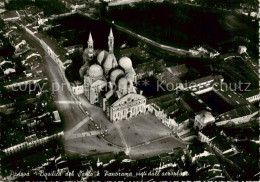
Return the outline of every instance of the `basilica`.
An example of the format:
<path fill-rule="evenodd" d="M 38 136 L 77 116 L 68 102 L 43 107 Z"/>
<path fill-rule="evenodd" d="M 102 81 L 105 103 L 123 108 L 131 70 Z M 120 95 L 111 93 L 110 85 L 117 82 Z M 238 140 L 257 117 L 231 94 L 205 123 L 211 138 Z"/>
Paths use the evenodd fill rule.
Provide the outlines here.
<path fill-rule="evenodd" d="M 146 99 L 141 92 L 137 93 L 138 92 L 134 84 L 137 80 L 135 71 L 133 67 L 131 59 L 127 57 L 123 57 L 117 60 L 114 54 L 114 38 L 112 29 L 111 27 L 108 39 L 108 51 L 104 50 L 98 52 L 94 50 L 94 41 L 90 32 L 88 42 L 88 47 L 84 51 L 83 55 L 83 59 L 85 63 L 80 70 L 80 74 L 84 79 L 84 93 L 87 98 L 91 104 L 97 104 L 101 107 L 108 117 L 112 122 L 126 119 L 137 116 L 138 114 L 146 112 Z M 93 58 L 96 57 L 96 60 Z M 89 63 L 93 63 L 90 65 Z"/>

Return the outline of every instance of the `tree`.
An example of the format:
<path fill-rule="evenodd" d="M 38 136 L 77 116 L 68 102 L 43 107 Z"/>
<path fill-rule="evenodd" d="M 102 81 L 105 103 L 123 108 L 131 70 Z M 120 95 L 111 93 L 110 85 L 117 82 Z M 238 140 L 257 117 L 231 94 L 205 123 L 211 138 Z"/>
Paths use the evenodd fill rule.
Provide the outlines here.
<path fill-rule="evenodd" d="M 0 30 L 2 30 L 4 28 L 5 24 L 3 20 L 3 19 L 0 18 Z"/>

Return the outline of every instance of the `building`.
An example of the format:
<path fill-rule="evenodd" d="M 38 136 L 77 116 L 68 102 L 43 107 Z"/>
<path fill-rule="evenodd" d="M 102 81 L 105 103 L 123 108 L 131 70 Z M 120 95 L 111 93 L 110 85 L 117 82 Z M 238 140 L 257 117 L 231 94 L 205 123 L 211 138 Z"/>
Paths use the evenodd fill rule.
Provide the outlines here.
<path fill-rule="evenodd" d="M 12 73 L 15 73 L 16 72 L 15 65 L 15 64 L 10 61 L 5 61 L 3 57 L 0 57 L 0 70 L 5 74 L 3 75 L 8 75 Z"/>
<path fill-rule="evenodd" d="M 39 67 L 42 61 L 42 57 L 41 56 L 38 52 L 31 51 L 29 52 L 25 55 L 25 59 L 21 62 L 24 67 L 28 70 L 33 70 Z"/>
<path fill-rule="evenodd" d="M 241 54 L 248 52 L 247 51 L 247 50 L 246 46 L 239 46 L 238 49 L 238 53 Z"/>
<path fill-rule="evenodd" d="M 167 67 L 167 70 L 174 76 L 180 77 L 186 74 L 188 71 L 187 67 L 183 64 L 181 65 L 180 65 L 172 67 Z"/>
<path fill-rule="evenodd" d="M 184 83 L 184 89 L 185 91 L 190 90 L 196 93 L 197 94 L 202 94 L 208 92 L 212 90 L 215 83 L 221 83 L 225 80 L 224 79 L 222 75 L 210 76 L 212 75 L 204 77 L 203 77 L 192 81 L 187 83 Z"/>
<path fill-rule="evenodd" d="M 260 100 L 260 96 L 259 89 L 258 87 L 257 89 L 255 89 L 251 91 L 243 93 L 244 98 L 251 103 L 252 103 L 256 102 Z"/>
<path fill-rule="evenodd" d="M 83 60 L 85 63 L 88 59 L 93 58 L 94 54 L 94 43 L 91 33 L 89 35 L 88 43 L 88 47 L 84 50 L 83 55 Z"/>
<path fill-rule="evenodd" d="M 204 46 L 196 46 L 190 49 L 189 50 L 189 51 L 192 55 L 197 56 L 207 57 L 214 58 L 218 56 L 219 55 L 221 54 L 212 48 L 206 45 L 202 45 Z"/>
<path fill-rule="evenodd" d="M 88 68 L 87 63 L 82 67 L 86 68 L 86 73 L 84 77 L 84 93 L 87 98 L 91 104 L 97 104 L 101 107 L 108 117 L 112 122 L 116 121 L 130 118 L 138 115 L 147 111 L 146 98 L 142 95 L 137 92 L 134 84 L 136 81 L 136 74 L 133 68 L 131 59 L 127 57 L 122 57 L 118 62 L 114 54 L 114 38 L 113 33 L 111 28 L 110 33 L 108 37 L 108 52 L 104 50 L 100 52 L 97 56 L 97 60 Z M 91 35 L 89 33 L 88 47 L 83 54 L 83 58 L 86 61 L 93 58 L 94 50 L 94 42 Z M 82 75 L 82 68 L 80 72 Z"/>
<path fill-rule="evenodd" d="M 245 123 L 249 122 L 251 118 L 252 118 L 258 114 L 258 109 L 252 105 L 248 104 L 250 105 L 246 105 L 239 107 L 227 112 L 220 115 L 218 117 L 216 120 L 216 126 L 234 125 L 242 124 Z"/>
<path fill-rule="evenodd" d="M 16 21 L 20 19 L 19 15 L 17 11 L 10 11 L 6 12 L 2 15 L 1 16 L 2 18 L 5 22 Z"/>
<path fill-rule="evenodd" d="M 213 124 L 215 121 L 215 119 L 210 112 L 206 111 L 202 111 L 198 113 L 197 113 L 195 117 L 194 126 L 194 128 L 199 130 L 203 129 L 206 126 L 210 124 Z"/>

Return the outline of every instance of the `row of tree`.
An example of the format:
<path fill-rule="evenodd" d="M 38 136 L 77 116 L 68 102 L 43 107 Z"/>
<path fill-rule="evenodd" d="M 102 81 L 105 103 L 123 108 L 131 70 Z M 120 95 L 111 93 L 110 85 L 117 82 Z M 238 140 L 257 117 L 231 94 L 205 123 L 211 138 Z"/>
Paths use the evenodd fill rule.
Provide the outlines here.
<path fill-rule="evenodd" d="M 5 4 L 5 8 L 8 10 L 19 10 L 23 9 L 27 6 L 31 6 L 29 5 L 35 6 L 43 10 L 45 15 L 48 16 L 55 14 L 60 14 L 68 12 L 68 10 L 62 2 L 58 0 L 20 0 L 12 0 Z"/>

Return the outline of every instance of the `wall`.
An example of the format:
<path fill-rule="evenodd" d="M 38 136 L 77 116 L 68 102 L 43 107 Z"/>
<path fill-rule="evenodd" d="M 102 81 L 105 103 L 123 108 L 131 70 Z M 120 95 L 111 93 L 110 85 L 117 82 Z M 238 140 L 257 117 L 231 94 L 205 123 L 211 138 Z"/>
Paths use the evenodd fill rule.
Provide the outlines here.
<path fill-rule="evenodd" d="M 174 119 L 168 118 L 166 113 L 164 113 L 163 109 L 162 111 L 160 107 L 153 103 L 152 103 L 148 105 L 147 104 L 147 108 L 148 112 L 152 113 L 154 115 L 160 120 L 161 120 L 164 125 L 166 125 L 166 126 L 174 131 L 176 131 L 178 126 L 178 125 L 175 121 Z"/>
<path fill-rule="evenodd" d="M 225 120 L 220 122 L 216 122 L 216 126 L 220 126 L 233 124 L 236 125 L 244 123 L 249 122 L 250 119 L 255 116 L 258 112 L 254 112 L 256 113 L 253 113 L 249 115 L 245 116 L 232 119 L 228 120 Z"/>

